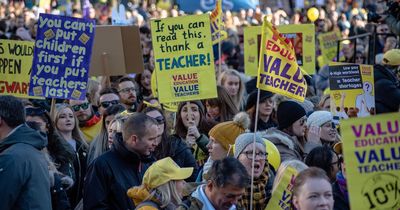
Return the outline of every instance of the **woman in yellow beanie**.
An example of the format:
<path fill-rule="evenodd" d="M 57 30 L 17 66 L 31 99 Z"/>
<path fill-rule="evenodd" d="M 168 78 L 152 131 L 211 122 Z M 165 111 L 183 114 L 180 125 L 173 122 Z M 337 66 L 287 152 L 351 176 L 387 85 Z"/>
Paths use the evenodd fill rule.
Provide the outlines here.
<path fill-rule="evenodd" d="M 241 134 L 245 132 L 248 128 L 250 124 L 250 119 L 247 113 L 243 112 L 239 112 L 241 113 L 236 114 L 233 121 L 229 121 L 217 124 L 209 131 L 210 140 L 207 146 L 210 156 L 203 168 L 202 174 L 203 178 L 207 178 L 207 173 L 212 164 L 216 160 L 221 160 L 230 154 L 233 155 L 233 146 L 235 143 L 235 139 Z"/>
<path fill-rule="evenodd" d="M 148 168 L 143 177 L 142 185 L 140 186 L 130 188 L 127 193 L 130 198 L 132 198 L 137 210 L 175 210 L 178 206 L 182 204 L 182 191 L 185 184 L 184 180 L 191 176 L 193 172 L 193 168 L 180 168 L 169 156 L 156 162 Z"/>

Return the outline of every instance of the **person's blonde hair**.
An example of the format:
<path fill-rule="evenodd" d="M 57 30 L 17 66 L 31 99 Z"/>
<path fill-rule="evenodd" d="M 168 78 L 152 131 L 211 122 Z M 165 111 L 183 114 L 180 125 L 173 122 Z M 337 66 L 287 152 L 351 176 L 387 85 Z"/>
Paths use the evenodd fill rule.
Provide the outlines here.
<path fill-rule="evenodd" d="M 176 181 L 172 180 L 156 188 L 151 190 L 150 192 L 150 196 L 144 200 L 151 200 L 155 199 L 159 200 L 161 208 L 165 208 L 169 203 L 174 203 L 175 205 L 179 205 L 182 201 L 181 197 L 178 192 L 176 188 Z"/>
<path fill-rule="evenodd" d="M 225 86 L 223 85 L 226 81 L 227 76 L 234 76 L 238 77 L 240 81 L 239 84 L 239 89 L 238 94 L 234 95 L 236 96 L 230 96 L 239 110 L 243 99 L 245 88 L 243 81 L 239 74 L 236 70 L 231 69 L 227 69 L 219 75 L 218 81 L 218 85 L 219 85 L 223 87 Z"/>
<path fill-rule="evenodd" d="M 308 168 L 308 166 L 304 163 L 301 161 L 294 159 L 293 160 L 289 160 L 282 162 L 277 171 L 276 174 L 273 185 L 272 192 L 273 193 L 276 189 L 277 188 L 279 183 L 283 177 L 286 170 L 289 166 L 294 168 L 295 169 L 299 172 L 300 172 Z"/>

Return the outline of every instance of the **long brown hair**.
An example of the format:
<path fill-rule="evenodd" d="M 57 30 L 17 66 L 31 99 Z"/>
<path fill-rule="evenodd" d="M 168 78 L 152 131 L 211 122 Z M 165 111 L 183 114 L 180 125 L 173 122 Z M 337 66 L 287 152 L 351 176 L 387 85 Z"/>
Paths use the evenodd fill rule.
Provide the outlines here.
<path fill-rule="evenodd" d="M 178 112 L 176 113 L 176 117 L 175 134 L 182 138 L 186 138 L 187 132 L 188 131 L 184 124 L 180 113 L 181 113 L 182 109 L 187 103 L 188 102 L 181 102 L 178 107 Z M 208 123 L 205 118 L 205 112 L 203 104 L 199 101 L 189 101 L 189 103 L 197 105 L 200 113 L 200 118 L 198 126 L 197 126 L 200 133 L 207 134 L 211 127 Z"/>
<path fill-rule="evenodd" d="M 223 87 L 219 86 L 217 86 L 217 91 L 218 95 L 217 98 L 214 98 L 205 100 L 205 103 L 207 103 L 211 106 L 216 106 L 219 108 L 220 112 L 220 122 L 223 122 L 232 120 L 233 118 L 239 111 L 232 99 L 231 97 Z"/>

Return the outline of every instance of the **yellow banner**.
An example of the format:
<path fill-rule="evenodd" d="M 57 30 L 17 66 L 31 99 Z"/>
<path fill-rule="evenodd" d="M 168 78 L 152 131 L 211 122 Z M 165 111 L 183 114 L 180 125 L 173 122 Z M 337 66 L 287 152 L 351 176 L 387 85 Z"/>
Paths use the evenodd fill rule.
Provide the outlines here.
<path fill-rule="evenodd" d="M 345 120 L 341 123 L 343 138 L 343 148 L 345 165 L 345 169 L 351 209 L 376 210 L 395 210 L 400 209 L 400 113 L 391 113 L 365 118 L 356 118 Z"/>
<path fill-rule="evenodd" d="M 30 76 L 30 73 L 32 65 L 33 51 L 34 42 L 25 41 L 21 41 L 7 40 L 1 39 L 0 44 L 0 95 L 13 95 L 17 97 L 26 98 L 39 98 L 37 97 L 28 96 L 28 92 Z"/>
<path fill-rule="evenodd" d="M 295 51 L 293 49 L 293 44 L 290 39 L 286 38 L 274 27 L 266 19 L 263 24 L 263 30 L 261 43 L 261 50 L 258 74 L 257 85 L 258 88 L 280 94 L 299 101 L 303 102 L 305 98 L 307 89 L 307 85 L 301 69 L 297 64 Z"/>
<path fill-rule="evenodd" d="M 161 19 L 152 20 L 151 25 L 155 64 L 155 70 L 157 75 L 157 79 L 159 98 L 159 102 L 164 103 L 204 99 L 217 97 L 215 72 L 211 38 L 210 18 L 207 13 L 202 15 L 195 15 Z"/>
<path fill-rule="evenodd" d="M 329 67 L 329 77 L 331 101 L 331 111 L 337 120 L 350 118 L 353 117 L 366 117 L 375 114 L 375 106 L 373 66 L 369 65 L 350 64 L 342 63 L 332 63 Z"/>
<path fill-rule="evenodd" d="M 212 43 L 215 44 L 227 38 L 228 36 L 227 32 L 225 31 L 224 30 L 224 24 L 222 19 L 223 15 L 222 8 L 222 0 L 217 0 L 216 3 L 216 5 L 213 11 L 211 12 L 210 17 L 211 25 Z"/>
<path fill-rule="evenodd" d="M 300 67 L 310 75 L 315 73 L 316 66 L 315 65 L 316 60 L 315 59 L 315 26 L 312 24 L 301 24 L 297 25 L 286 25 L 276 26 L 280 33 L 284 35 L 287 38 L 291 40 L 295 49 L 297 62 Z M 258 69 L 261 40 L 262 26 L 253 26 L 244 28 L 244 56 L 245 74 L 251 76 L 257 76 L 257 71 Z"/>
<path fill-rule="evenodd" d="M 318 35 L 319 46 L 321 51 L 321 58 L 318 62 L 321 67 L 325 65 L 327 65 L 335 59 L 337 55 L 337 40 L 338 40 L 342 39 L 340 31 L 336 30 L 335 31 L 321 34 Z"/>
<path fill-rule="evenodd" d="M 290 166 L 282 173 L 284 174 L 278 185 L 276 189 L 273 193 L 269 202 L 265 210 L 284 210 L 293 209 L 291 208 L 292 198 L 292 190 L 295 179 L 298 173 L 296 169 Z"/>

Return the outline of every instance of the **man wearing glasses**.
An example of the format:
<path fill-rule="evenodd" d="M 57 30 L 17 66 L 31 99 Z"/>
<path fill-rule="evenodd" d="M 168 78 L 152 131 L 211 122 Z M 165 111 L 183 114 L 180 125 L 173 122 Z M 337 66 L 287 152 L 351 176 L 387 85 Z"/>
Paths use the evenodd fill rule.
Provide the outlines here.
<path fill-rule="evenodd" d="M 71 106 L 75 114 L 79 121 L 79 126 L 85 137 L 87 142 L 90 143 L 100 132 L 102 125 L 101 117 L 97 112 L 96 114 L 94 110 L 91 103 L 89 102 L 87 97 L 86 96 L 85 100 L 80 101 L 78 100 L 70 100 L 69 103 Z"/>
<path fill-rule="evenodd" d="M 118 95 L 119 93 L 121 103 L 122 103 L 129 112 L 136 112 L 138 104 L 137 103 L 137 99 L 136 86 L 132 79 L 131 79 L 127 77 L 122 77 L 118 82 Z"/>
<path fill-rule="evenodd" d="M 99 109 L 98 109 L 100 114 L 103 115 L 106 109 L 109 107 L 120 103 L 120 99 L 117 90 L 113 88 L 104 88 L 100 91 L 99 104 Z"/>

